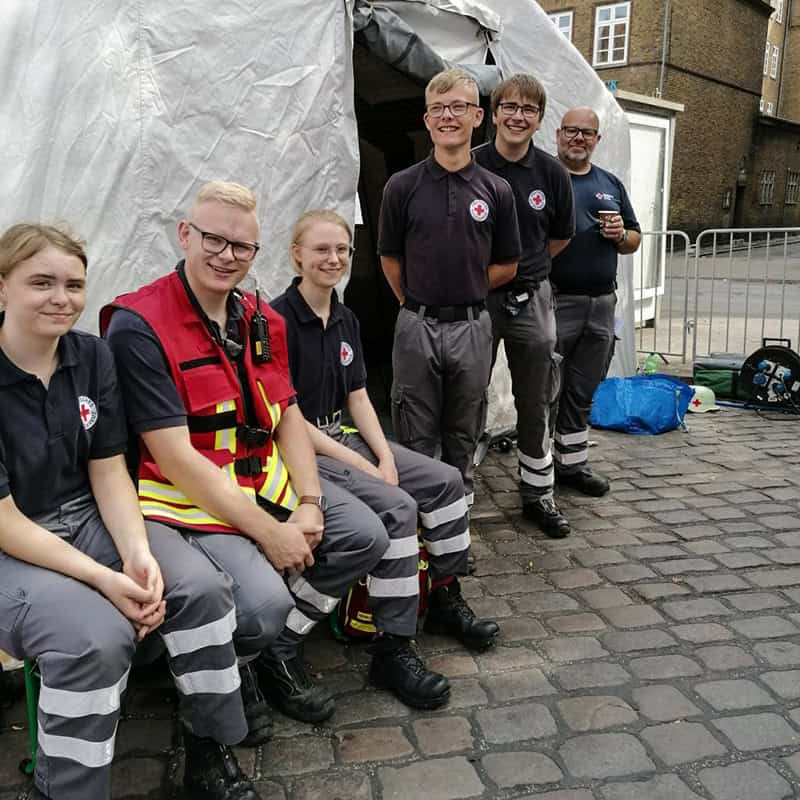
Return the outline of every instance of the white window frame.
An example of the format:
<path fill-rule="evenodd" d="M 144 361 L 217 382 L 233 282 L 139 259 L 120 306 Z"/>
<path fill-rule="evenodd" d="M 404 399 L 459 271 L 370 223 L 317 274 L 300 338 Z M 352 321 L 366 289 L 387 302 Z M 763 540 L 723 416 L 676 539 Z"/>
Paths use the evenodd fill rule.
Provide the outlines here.
<path fill-rule="evenodd" d="M 760 99 L 759 106 L 759 110 L 762 114 L 763 113 L 765 109 L 765 100 L 762 96 Z"/>
<path fill-rule="evenodd" d="M 558 12 L 549 14 L 549 17 L 556 27 L 565 37 L 568 41 L 572 42 L 573 30 L 574 12 L 570 10 L 571 11 Z"/>
<path fill-rule="evenodd" d="M 793 205 L 797 204 L 800 197 L 800 170 L 787 169 L 785 204 L 786 205 Z"/>
<path fill-rule="evenodd" d="M 775 183 L 775 170 L 762 170 L 759 177 L 759 204 L 769 206 L 773 204 Z"/>
<path fill-rule="evenodd" d="M 777 77 L 778 65 L 780 53 L 780 48 L 777 46 L 773 46 L 772 51 L 770 66 L 770 79 L 776 79 Z"/>
<path fill-rule="evenodd" d="M 774 16 L 774 22 L 781 24 L 783 20 L 783 14 L 784 0 L 776 0 L 775 5 L 776 10 Z"/>
<path fill-rule="evenodd" d="M 769 101 L 767 101 L 766 106 L 766 112 L 768 115 L 772 115 L 774 110 L 773 102 Z"/>
<path fill-rule="evenodd" d="M 763 70 L 763 75 L 766 77 L 769 73 L 769 69 L 771 50 L 771 45 L 768 39 L 766 42 Z"/>
<path fill-rule="evenodd" d="M 627 64 L 628 60 L 630 36 L 631 6 L 630 0 L 595 7 L 594 26 L 594 37 L 592 66 L 597 67 L 615 66 Z M 622 59 L 613 59 L 614 48 L 613 43 L 615 28 L 624 24 L 624 46 Z M 609 46 L 605 53 L 607 60 L 601 60 L 601 53 L 599 47 L 602 29 L 607 29 Z M 611 12 L 611 18 L 609 22 L 600 23 L 599 18 L 601 13 L 607 10 Z M 625 8 L 625 18 L 617 20 L 616 10 Z"/>

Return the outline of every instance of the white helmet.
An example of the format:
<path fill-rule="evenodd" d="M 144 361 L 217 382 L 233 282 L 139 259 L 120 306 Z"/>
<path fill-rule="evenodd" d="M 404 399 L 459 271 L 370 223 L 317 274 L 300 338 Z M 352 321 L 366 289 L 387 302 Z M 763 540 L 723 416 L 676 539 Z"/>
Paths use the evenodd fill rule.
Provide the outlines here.
<path fill-rule="evenodd" d="M 687 410 L 694 413 L 703 413 L 711 411 L 719 411 L 720 407 L 716 405 L 716 400 L 714 391 L 710 388 L 706 386 L 692 385 L 694 393 Z"/>

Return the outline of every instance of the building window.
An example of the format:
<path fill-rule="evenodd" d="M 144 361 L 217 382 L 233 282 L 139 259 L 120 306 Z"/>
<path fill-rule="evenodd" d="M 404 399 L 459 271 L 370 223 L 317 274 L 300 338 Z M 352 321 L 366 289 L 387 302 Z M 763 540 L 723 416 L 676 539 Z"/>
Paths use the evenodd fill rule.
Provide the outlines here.
<path fill-rule="evenodd" d="M 785 205 L 792 205 L 797 204 L 800 193 L 800 171 L 788 169 L 787 174 Z"/>
<path fill-rule="evenodd" d="M 774 110 L 774 107 L 772 102 L 771 101 L 767 101 L 766 106 L 766 112 L 768 115 L 772 115 Z"/>
<path fill-rule="evenodd" d="M 770 68 L 770 77 L 774 80 L 777 76 L 779 56 L 779 49 L 777 46 L 773 46 L 772 51 L 771 61 Z"/>
<path fill-rule="evenodd" d="M 763 113 L 765 109 L 765 101 L 763 97 L 760 98 L 759 106 L 759 110 L 762 114 Z"/>
<path fill-rule="evenodd" d="M 572 10 L 567 12 L 555 13 L 549 15 L 550 18 L 559 31 L 564 35 L 567 40 L 572 41 L 573 18 L 573 14 Z"/>
<path fill-rule="evenodd" d="M 595 29 L 593 59 L 593 66 L 607 66 L 626 63 L 628 58 L 629 29 L 630 13 L 630 1 L 597 7 L 595 13 Z"/>
<path fill-rule="evenodd" d="M 775 172 L 770 170 L 765 170 L 761 172 L 759 179 L 759 205 L 772 205 L 774 196 L 775 178 Z"/>
<path fill-rule="evenodd" d="M 769 71 L 769 67 L 771 50 L 771 45 L 769 41 L 767 41 L 766 44 L 764 60 L 763 71 L 763 75 L 767 76 Z"/>
<path fill-rule="evenodd" d="M 782 23 L 783 13 L 784 0 L 776 0 L 772 3 L 776 10 L 775 9 L 774 21 L 777 23 Z"/>

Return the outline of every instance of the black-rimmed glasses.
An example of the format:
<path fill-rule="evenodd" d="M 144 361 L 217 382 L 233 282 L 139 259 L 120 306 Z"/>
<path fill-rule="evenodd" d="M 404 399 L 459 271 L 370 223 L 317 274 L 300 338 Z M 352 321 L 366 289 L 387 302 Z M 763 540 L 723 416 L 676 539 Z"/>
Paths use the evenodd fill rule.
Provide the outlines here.
<path fill-rule="evenodd" d="M 449 104 L 439 103 L 432 103 L 426 107 L 427 114 L 434 119 L 442 116 L 447 108 L 453 117 L 458 117 L 465 115 L 470 107 L 479 107 L 478 104 L 465 101 L 455 101 Z"/>
<path fill-rule="evenodd" d="M 568 139 L 576 138 L 578 134 L 582 135 L 584 139 L 589 140 L 596 138 L 598 134 L 598 130 L 593 128 L 583 128 L 571 126 L 561 127 L 562 131 Z"/>
<path fill-rule="evenodd" d="M 514 102 L 500 102 L 497 107 L 505 116 L 512 116 L 521 110 L 522 115 L 528 119 L 532 119 L 539 115 L 540 110 L 539 106 L 531 104 L 521 104 Z"/>
<path fill-rule="evenodd" d="M 250 242 L 232 241 L 220 235 L 210 232 L 202 230 L 189 220 L 188 225 L 195 230 L 201 235 L 201 244 L 204 251 L 210 254 L 218 255 L 224 252 L 229 245 L 234 259 L 241 262 L 248 262 L 253 260 L 260 248 L 259 242 Z"/>

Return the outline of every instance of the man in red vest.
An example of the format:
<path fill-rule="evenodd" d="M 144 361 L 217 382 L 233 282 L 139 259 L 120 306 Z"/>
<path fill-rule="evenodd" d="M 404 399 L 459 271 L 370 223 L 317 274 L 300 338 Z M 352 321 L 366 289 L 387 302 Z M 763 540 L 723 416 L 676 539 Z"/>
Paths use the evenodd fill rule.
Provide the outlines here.
<path fill-rule="evenodd" d="M 390 541 L 377 515 L 365 508 L 356 514 L 345 492 L 330 484 L 321 484 L 312 447 L 290 382 L 284 320 L 254 296 L 235 288 L 249 272 L 260 245 L 254 194 L 238 184 L 215 181 L 201 187 L 188 217 L 178 224 L 178 239 L 185 256 L 174 271 L 134 293 L 121 296 L 101 311 L 101 325 L 116 356 L 129 425 L 138 439 L 138 490 L 143 516 L 172 528 L 185 546 L 201 550 L 212 564 L 231 578 L 238 626 L 233 638 L 241 667 L 241 688 L 252 744 L 268 739 L 271 725 L 258 684 L 273 704 L 292 717 L 312 723 L 327 719 L 334 711 L 333 696 L 312 683 L 305 671 L 301 645 L 306 634 L 334 608 L 346 589 L 380 560 Z M 247 662 L 254 661 L 259 681 Z"/>

